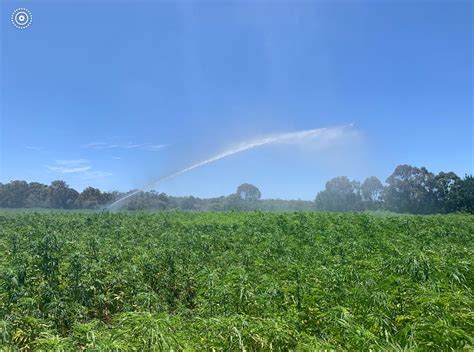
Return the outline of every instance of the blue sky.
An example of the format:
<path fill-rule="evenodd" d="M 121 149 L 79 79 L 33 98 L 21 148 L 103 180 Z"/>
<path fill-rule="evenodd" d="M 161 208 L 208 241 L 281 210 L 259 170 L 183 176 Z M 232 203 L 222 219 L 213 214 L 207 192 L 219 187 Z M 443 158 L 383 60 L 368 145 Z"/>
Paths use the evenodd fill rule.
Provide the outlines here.
<path fill-rule="evenodd" d="M 192 194 L 203 197 L 230 194 L 242 182 L 252 182 L 261 188 L 264 197 L 312 199 L 330 177 L 344 175 L 361 180 L 374 174 L 383 180 L 401 163 L 424 166 L 435 172 L 452 170 L 461 175 L 473 172 L 473 6 L 471 1 L 278 1 L 163 2 L 159 1 L 2 1 L 0 5 L 1 74 L 0 114 L 0 183 L 18 179 L 48 183 L 61 178 L 80 190 L 89 184 L 105 190 L 125 190 L 136 188 L 205 159 L 237 143 L 269 134 L 352 124 L 358 138 L 348 138 L 322 149 L 289 145 L 264 146 L 223 159 L 163 183 L 159 190 L 176 195 Z M 33 24 L 25 30 L 16 29 L 10 21 L 11 14 L 17 7 L 27 7 L 33 15 Z"/>

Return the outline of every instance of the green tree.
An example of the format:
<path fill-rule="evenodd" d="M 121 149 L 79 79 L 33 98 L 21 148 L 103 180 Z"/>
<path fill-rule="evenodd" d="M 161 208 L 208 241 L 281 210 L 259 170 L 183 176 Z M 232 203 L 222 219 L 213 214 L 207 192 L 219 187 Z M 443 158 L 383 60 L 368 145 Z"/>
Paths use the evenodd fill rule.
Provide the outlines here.
<path fill-rule="evenodd" d="M 351 181 L 345 176 L 340 176 L 332 179 L 327 182 L 324 191 L 319 192 L 315 200 L 316 209 L 330 211 L 353 211 L 360 210 L 361 199 L 360 188 L 360 184 L 356 181 Z"/>
<path fill-rule="evenodd" d="M 388 185 L 385 190 L 384 199 L 387 209 L 392 211 L 404 213 L 432 213 L 437 211 L 436 181 L 434 174 L 430 172 L 424 167 L 419 168 L 408 165 L 398 165 L 392 175 L 388 177 L 386 181 Z"/>
<path fill-rule="evenodd" d="M 450 203 L 454 204 L 454 210 L 467 212 L 474 213 L 474 177 L 471 175 L 466 175 L 464 179 L 458 179 L 450 195 Z"/>
<path fill-rule="evenodd" d="M 380 180 L 376 176 L 371 176 L 364 181 L 361 186 L 361 193 L 362 199 L 364 203 L 364 208 L 374 210 L 380 208 L 381 204 L 384 187 Z"/>
<path fill-rule="evenodd" d="M 261 197 L 261 193 L 259 189 L 255 186 L 251 184 L 247 183 L 246 183 L 239 185 L 237 189 L 236 194 L 239 198 L 245 201 L 254 201 L 252 202 L 259 200 Z"/>
<path fill-rule="evenodd" d="M 106 204 L 107 200 L 99 189 L 91 187 L 86 187 L 80 194 L 76 201 L 77 205 L 83 208 L 97 208 L 102 205 Z"/>
<path fill-rule="evenodd" d="M 21 208 L 26 206 L 29 188 L 26 181 L 15 180 L 10 182 L 6 184 L 1 186 L 0 201 L 0 206 L 4 207 L 13 208 Z"/>
<path fill-rule="evenodd" d="M 78 197 L 79 193 L 75 190 L 69 187 L 65 181 L 57 180 L 52 182 L 49 188 L 49 200 L 51 207 L 56 208 L 62 208 L 66 209 L 73 208 L 76 200 Z"/>
<path fill-rule="evenodd" d="M 449 212 L 456 211 L 458 207 L 456 196 L 461 188 L 462 180 L 453 172 L 440 172 L 435 178 L 436 187 L 437 205 L 438 211 L 445 213 Z"/>
<path fill-rule="evenodd" d="M 197 210 L 199 199 L 195 197 L 191 196 L 187 197 L 182 198 L 181 207 L 184 210 Z"/>
<path fill-rule="evenodd" d="M 49 186 L 36 182 L 31 182 L 28 186 L 28 193 L 25 206 L 29 208 L 45 208 L 50 206 L 49 197 L 48 199 L 49 193 Z"/>

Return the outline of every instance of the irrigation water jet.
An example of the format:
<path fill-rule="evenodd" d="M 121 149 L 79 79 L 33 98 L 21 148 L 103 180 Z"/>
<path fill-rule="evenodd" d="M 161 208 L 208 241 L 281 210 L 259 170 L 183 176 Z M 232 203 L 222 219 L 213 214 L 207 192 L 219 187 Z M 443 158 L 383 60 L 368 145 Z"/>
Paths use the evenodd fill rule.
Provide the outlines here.
<path fill-rule="evenodd" d="M 325 137 L 331 140 L 334 138 L 340 137 L 347 128 L 351 128 L 353 126 L 351 125 L 337 127 L 313 129 L 294 132 L 278 134 L 240 143 L 233 147 L 210 158 L 190 166 L 177 172 L 170 174 L 139 189 L 123 197 L 108 205 L 107 209 L 113 209 L 122 202 L 151 187 L 205 165 L 244 151 L 265 145 L 280 143 L 295 143 L 316 137 Z"/>

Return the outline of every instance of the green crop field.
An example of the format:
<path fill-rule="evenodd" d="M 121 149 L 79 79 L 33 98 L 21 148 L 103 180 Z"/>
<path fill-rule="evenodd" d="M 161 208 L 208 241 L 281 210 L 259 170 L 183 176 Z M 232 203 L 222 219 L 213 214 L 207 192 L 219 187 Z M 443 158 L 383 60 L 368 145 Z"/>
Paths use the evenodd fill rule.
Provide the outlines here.
<path fill-rule="evenodd" d="M 0 219 L 0 350 L 137 350 L 196 350 L 300 350 L 472 350 L 474 346 L 474 272 L 474 217 L 469 215 L 405 216 L 353 214 L 301 213 L 274 214 L 266 213 L 28 213 L 2 212 Z"/>

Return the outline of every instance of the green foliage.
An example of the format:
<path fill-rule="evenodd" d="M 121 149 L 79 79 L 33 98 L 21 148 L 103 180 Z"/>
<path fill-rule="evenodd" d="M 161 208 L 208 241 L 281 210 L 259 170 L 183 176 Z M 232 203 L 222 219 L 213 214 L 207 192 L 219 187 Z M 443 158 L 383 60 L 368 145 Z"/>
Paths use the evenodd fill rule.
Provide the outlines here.
<path fill-rule="evenodd" d="M 396 212 L 403 213 L 425 214 L 434 213 L 446 213 L 460 211 L 465 212 L 474 213 L 474 180 L 472 176 L 467 175 L 462 179 L 452 172 L 441 172 L 436 176 L 423 167 L 419 168 L 408 165 L 399 165 L 387 180 L 388 185 L 385 189 L 383 197 L 385 209 Z"/>
<path fill-rule="evenodd" d="M 256 201 L 260 199 L 261 197 L 261 193 L 259 189 L 255 186 L 251 184 L 247 183 L 245 183 L 240 185 L 237 189 L 236 194 L 240 199 L 248 201 Z"/>
<path fill-rule="evenodd" d="M 24 213 L 0 212 L 0 287 L 0 350 L 67 351 L 71 350 L 164 351 L 350 350 L 472 350 L 474 346 L 474 270 L 474 217 L 469 215 L 406 216 L 326 213 L 156 213 Z"/>
<path fill-rule="evenodd" d="M 142 192 L 130 191 L 134 194 L 120 203 L 121 209 L 134 211 L 149 210 L 172 211 L 176 210 L 195 211 L 310 211 L 314 210 L 327 211 L 390 211 L 401 213 L 426 214 L 460 212 L 474 213 L 474 178 L 467 174 L 463 180 L 452 172 L 441 172 L 436 176 L 423 167 L 419 168 L 408 165 L 399 165 L 386 181 L 389 184 L 385 187 L 375 176 L 368 177 L 362 184 L 355 180 L 351 181 L 345 176 L 334 177 L 327 182 L 324 190 L 318 193 L 314 202 L 301 200 L 261 199 L 261 192 L 256 186 L 247 183 L 241 184 L 233 194 L 215 198 L 203 199 L 192 196 L 176 197 L 153 191 Z M 87 187 L 80 193 L 71 188 L 63 181 L 54 181 L 48 186 L 35 182 L 13 181 L 7 184 L 0 183 L 0 208 L 104 209 L 108 205 L 124 197 L 127 193 L 111 192 L 104 192 L 92 187 Z"/>
<path fill-rule="evenodd" d="M 324 191 L 319 192 L 315 200 L 316 208 L 320 210 L 333 211 L 356 211 L 361 210 L 361 204 L 362 200 L 359 183 L 356 181 L 350 181 L 346 176 L 340 176 L 332 179 L 327 182 Z"/>

